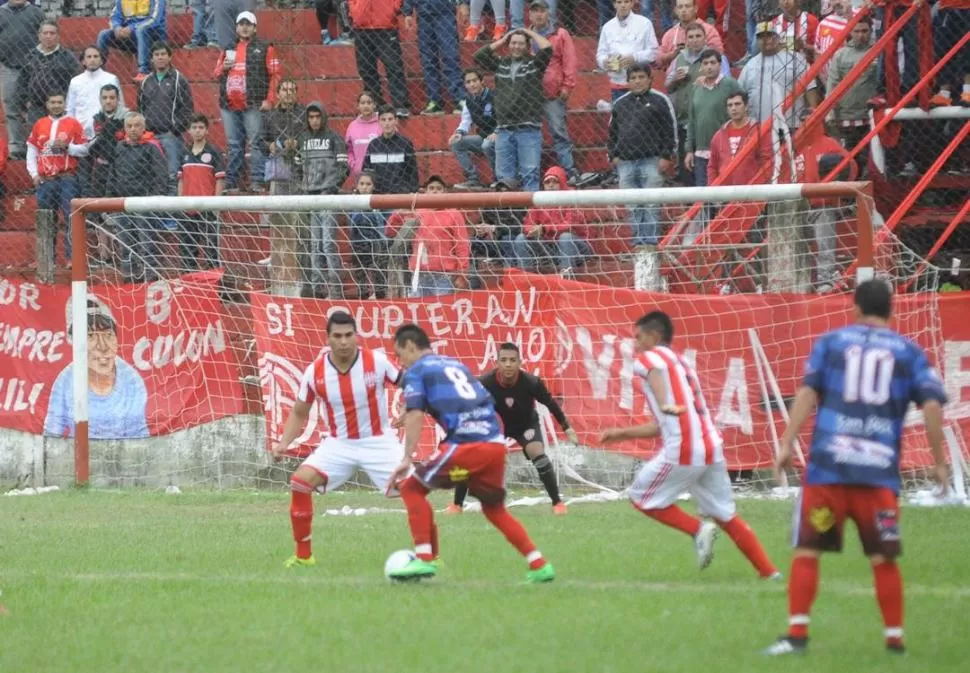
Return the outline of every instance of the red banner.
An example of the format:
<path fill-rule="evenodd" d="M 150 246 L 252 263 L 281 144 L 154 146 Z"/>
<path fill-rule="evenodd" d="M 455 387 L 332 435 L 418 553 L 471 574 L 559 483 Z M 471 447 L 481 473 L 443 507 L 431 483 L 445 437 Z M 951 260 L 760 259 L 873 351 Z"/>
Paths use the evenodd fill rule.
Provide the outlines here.
<path fill-rule="evenodd" d="M 219 272 L 192 274 L 178 280 L 136 285 L 90 286 L 87 304 L 89 344 L 89 430 L 92 439 L 127 438 L 164 434 L 243 412 L 238 365 L 230 344 L 218 291 Z M 0 427 L 59 436 L 72 436 L 74 429 L 72 348 L 70 322 L 71 289 L 0 278 Z"/>
<path fill-rule="evenodd" d="M 672 315 L 678 328 L 674 346 L 694 361 L 712 411 L 725 439 L 730 467 L 744 469 L 769 466 L 773 456 L 772 426 L 779 437 L 785 425 L 773 389 L 775 385 L 786 404 L 797 389 L 804 360 L 816 335 L 852 321 L 849 297 L 796 297 L 776 295 L 699 296 L 664 295 L 564 281 L 556 277 L 512 273 L 501 289 L 462 293 L 437 298 L 363 303 L 253 297 L 253 313 L 270 441 L 279 435 L 297 389 L 302 371 L 325 344 L 326 317 L 338 308 L 354 314 L 364 346 L 389 349 L 395 328 L 406 322 L 416 322 L 429 331 L 435 350 L 458 357 L 477 374 L 494 367 L 497 345 L 506 340 L 519 344 L 527 370 L 539 372 L 562 399 L 563 408 L 584 442 L 595 447 L 597 434 L 606 427 L 645 421 L 647 412 L 643 396 L 632 375 L 633 358 L 632 323 L 646 311 L 657 307 Z M 895 327 L 939 356 L 953 403 L 947 417 L 960 421 L 966 437 L 970 433 L 970 323 L 961 317 L 970 306 L 970 297 L 940 295 L 938 315 L 925 295 L 900 296 Z M 905 465 L 924 464 L 929 457 L 919 432 L 913 432 Z M 326 423 L 317 411 L 300 441 L 305 450 L 315 445 Z M 619 448 L 637 456 L 651 455 L 655 445 L 646 442 Z M 919 414 L 913 414 L 912 424 L 919 424 Z M 764 358 L 755 358 L 760 346 Z"/>

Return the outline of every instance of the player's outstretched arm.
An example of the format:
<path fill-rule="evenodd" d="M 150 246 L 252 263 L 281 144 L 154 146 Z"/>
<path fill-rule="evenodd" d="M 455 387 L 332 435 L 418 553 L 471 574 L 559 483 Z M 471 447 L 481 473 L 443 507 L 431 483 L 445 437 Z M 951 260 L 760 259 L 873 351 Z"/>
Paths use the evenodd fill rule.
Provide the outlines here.
<path fill-rule="evenodd" d="M 780 478 L 781 471 L 793 467 L 793 458 L 794 446 L 801 428 L 815 409 L 818 401 L 818 392 L 809 386 L 802 386 L 797 393 L 791 410 L 788 424 L 783 435 L 776 462 L 776 478 Z"/>
<path fill-rule="evenodd" d="M 571 426 L 566 416 L 558 402 L 551 394 L 540 377 L 536 376 L 534 386 L 533 395 L 537 401 L 547 407 L 567 436 L 570 441 L 577 444 L 579 443 L 578 436 Z"/>
<path fill-rule="evenodd" d="M 650 438 L 658 436 L 660 433 L 659 425 L 655 422 L 651 422 L 646 424 L 624 428 L 616 428 L 608 430 L 602 433 L 600 437 L 601 443 L 608 444 L 629 439 Z"/>
<path fill-rule="evenodd" d="M 922 406 L 927 437 L 934 460 L 934 477 L 943 490 L 944 494 L 949 490 L 949 471 L 943 446 L 944 439 L 943 424 L 943 406 L 938 400 L 928 400 Z"/>
<path fill-rule="evenodd" d="M 295 403 L 285 423 L 283 433 L 278 442 L 272 451 L 274 459 L 280 459 L 289 448 L 292 443 L 304 430 L 310 411 L 310 403 L 297 400 Z"/>

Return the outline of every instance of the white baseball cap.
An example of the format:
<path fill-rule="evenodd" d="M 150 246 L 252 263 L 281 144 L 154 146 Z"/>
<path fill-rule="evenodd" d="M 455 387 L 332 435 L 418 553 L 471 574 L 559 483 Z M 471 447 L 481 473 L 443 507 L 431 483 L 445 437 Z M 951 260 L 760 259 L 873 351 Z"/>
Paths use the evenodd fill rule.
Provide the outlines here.
<path fill-rule="evenodd" d="M 257 25 L 256 17 L 254 13 L 249 11 L 243 11 L 237 15 L 235 23 L 238 24 L 243 21 L 247 21 L 253 25 Z"/>

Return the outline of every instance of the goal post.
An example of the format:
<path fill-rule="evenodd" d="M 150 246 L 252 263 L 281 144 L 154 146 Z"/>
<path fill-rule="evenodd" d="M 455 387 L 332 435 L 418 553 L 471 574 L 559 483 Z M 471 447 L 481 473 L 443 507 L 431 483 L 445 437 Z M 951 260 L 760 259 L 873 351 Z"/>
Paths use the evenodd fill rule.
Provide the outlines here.
<path fill-rule="evenodd" d="M 567 493 L 586 493 L 591 486 L 616 493 L 628 486 L 638 464 L 657 449 L 651 442 L 631 443 L 608 451 L 596 441 L 605 427 L 646 421 L 644 400 L 632 381 L 631 322 L 652 305 L 670 312 L 680 325 L 676 345 L 694 360 L 725 441 L 729 465 L 741 483 L 768 493 L 770 465 L 804 358 L 815 335 L 849 322 L 851 303 L 841 285 L 824 294 L 792 293 L 790 280 L 812 275 L 822 246 L 841 269 L 854 264 L 859 281 L 879 271 L 892 281 L 893 257 L 875 259 L 872 244 L 875 212 L 868 182 L 662 189 L 328 196 L 147 197 L 73 201 L 73 257 L 70 318 L 73 350 L 74 482 L 114 486 L 131 484 L 222 487 L 284 485 L 285 473 L 268 461 L 266 448 L 280 433 L 304 367 L 325 344 L 326 315 L 344 309 L 356 317 L 363 346 L 389 348 L 394 326 L 411 320 L 427 326 L 440 351 L 461 358 L 476 375 L 494 366 L 499 342 L 518 343 L 527 369 L 541 374 L 562 403 L 582 442 L 572 447 L 560 433 L 548 440 Z M 117 333 L 112 356 L 142 379 L 148 398 L 142 434 L 124 438 L 92 434 L 89 328 L 96 313 Z M 304 296 L 271 293 L 277 219 L 292 215 L 301 240 L 284 242 L 292 249 L 320 243 L 307 230 L 327 221 L 332 228 L 332 248 L 309 251 L 343 266 L 335 271 L 339 295 L 322 297 L 313 281 L 304 281 Z M 631 246 L 630 224 L 645 213 L 658 219 L 660 235 L 697 202 L 741 243 L 731 246 L 705 234 L 682 244 L 712 261 L 702 274 L 720 280 L 713 294 L 707 281 L 673 284 L 699 270 L 678 268 L 678 247 Z M 368 262 L 388 277 L 386 292 L 380 292 L 371 267 L 358 282 L 352 229 L 360 214 L 380 214 L 388 224 L 397 215 L 399 238 Z M 158 248 L 144 258 L 142 278 L 123 276 L 108 259 L 91 266 L 95 235 L 107 238 L 115 253 L 128 254 L 116 233 L 117 226 L 144 227 Z M 433 257 L 455 259 L 446 289 L 425 285 L 438 269 L 427 264 L 421 226 L 440 226 L 446 212 L 457 212 L 466 250 Z M 934 313 L 935 294 L 899 298 L 897 327 L 926 347 L 935 362 L 942 362 L 940 318 Z M 201 215 L 221 223 L 220 263 L 215 271 L 188 271 L 178 253 L 179 236 L 199 223 Z M 514 213 L 524 229 L 516 240 L 490 240 L 491 213 Z M 316 408 L 293 456 L 305 455 L 326 430 L 326 413 Z M 921 476 L 929 465 L 925 442 L 916 430 L 906 434 L 914 449 L 906 470 Z M 510 485 L 537 486 L 532 473 L 512 463 Z M 496 256 L 523 249 L 523 242 L 538 266 Z M 642 268 L 651 268 L 656 291 L 639 290 Z M 827 215 L 827 240 L 820 239 L 814 217 Z M 410 222 L 415 239 L 394 252 Z M 312 269 L 296 269 L 295 278 L 323 272 L 311 258 Z M 404 279 L 395 290 L 390 277 L 397 264 Z M 99 361 L 105 363 L 103 336 L 96 335 Z M 582 255 L 568 256 L 583 235 Z M 434 435 L 426 434 L 421 450 L 429 451 Z M 544 424 L 546 435 L 559 431 L 552 422 Z M 480 243 L 491 252 L 474 252 Z"/>

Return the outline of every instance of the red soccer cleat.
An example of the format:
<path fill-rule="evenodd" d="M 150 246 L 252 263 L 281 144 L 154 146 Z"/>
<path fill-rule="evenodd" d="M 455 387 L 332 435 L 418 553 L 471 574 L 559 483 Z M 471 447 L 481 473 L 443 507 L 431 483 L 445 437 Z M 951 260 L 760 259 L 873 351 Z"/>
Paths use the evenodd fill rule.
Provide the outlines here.
<path fill-rule="evenodd" d="M 561 501 L 553 506 L 553 513 L 558 516 L 566 515 L 568 510 L 566 504 Z"/>
<path fill-rule="evenodd" d="M 445 508 L 445 513 L 450 515 L 459 514 L 463 514 L 463 509 L 461 506 L 451 503 Z"/>

